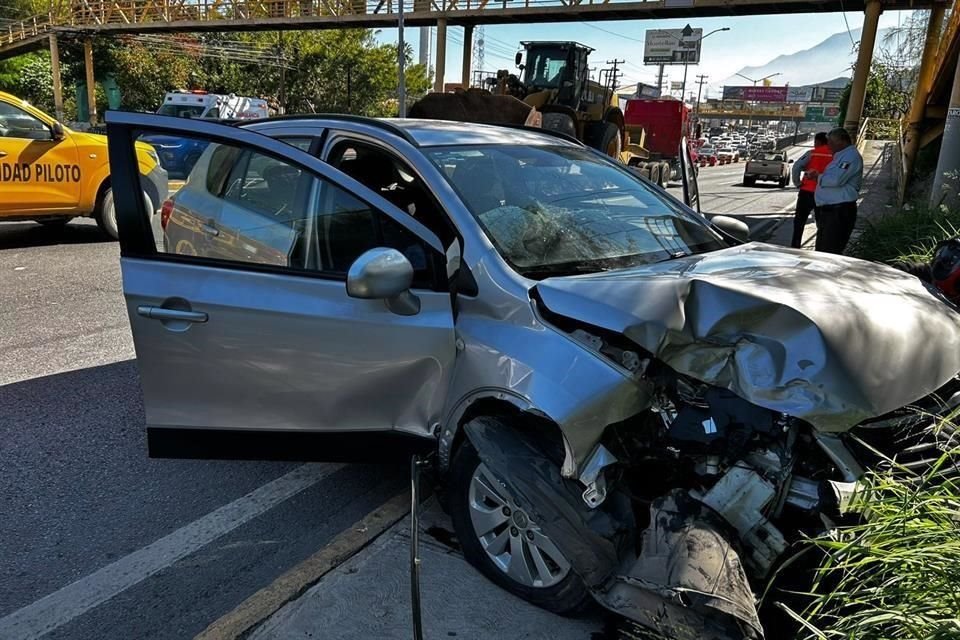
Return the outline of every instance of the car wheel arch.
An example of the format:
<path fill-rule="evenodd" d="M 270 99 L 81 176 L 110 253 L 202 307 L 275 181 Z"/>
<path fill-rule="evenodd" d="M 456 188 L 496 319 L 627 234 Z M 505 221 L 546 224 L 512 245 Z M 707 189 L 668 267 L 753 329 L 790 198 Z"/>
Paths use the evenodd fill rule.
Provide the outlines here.
<path fill-rule="evenodd" d="M 482 417 L 494 417 L 506 420 L 519 426 L 538 430 L 546 441 L 562 448 L 563 453 L 562 470 L 564 476 L 568 477 L 575 472 L 573 451 L 559 424 L 544 412 L 533 405 L 525 398 L 509 391 L 489 389 L 471 394 L 459 402 L 442 429 L 438 443 L 438 459 L 441 473 L 447 472 L 458 448 L 463 442 L 466 435 L 463 427 L 472 420 Z"/>

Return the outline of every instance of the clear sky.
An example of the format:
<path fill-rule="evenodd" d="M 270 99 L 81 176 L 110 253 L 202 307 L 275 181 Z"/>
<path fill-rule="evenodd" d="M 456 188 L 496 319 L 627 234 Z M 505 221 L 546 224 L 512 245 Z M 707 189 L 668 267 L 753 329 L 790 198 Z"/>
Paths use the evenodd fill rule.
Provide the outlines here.
<path fill-rule="evenodd" d="M 485 30 L 485 70 L 514 69 L 513 57 L 521 40 L 574 40 L 597 49 L 591 56 L 591 67 L 606 67 L 605 61 L 615 58 L 625 60 L 621 85 L 640 82 L 656 84 L 657 67 L 643 65 L 642 58 L 644 32 L 648 29 L 681 28 L 688 22 L 695 28 L 702 28 L 705 34 L 717 28 L 729 27 L 731 31 L 715 33 L 702 41 L 702 64 L 688 68 L 688 88 L 695 76 L 702 73 L 709 76 L 708 84 L 717 84 L 743 67 L 762 65 L 779 55 L 792 53 L 812 47 L 833 34 L 861 28 L 864 14 L 854 12 L 818 13 L 769 16 L 725 17 L 696 19 L 586 22 L 546 24 L 486 25 Z M 449 26 L 445 81 L 459 83 L 461 74 L 463 29 Z M 888 11 L 881 15 L 880 28 L 895 26 L 907 15 L 902 12 Z M 405 29 L 405 39 L 419 52 L 419 28 Z M 683 80 L 683 66 L 667 67 L 664 75 L 675 81 Z M 383 42 L 396 42 L 397 30 L 382 30 L 378 37 Z M 432 52 L 431 65 L 436 58 Z"/>

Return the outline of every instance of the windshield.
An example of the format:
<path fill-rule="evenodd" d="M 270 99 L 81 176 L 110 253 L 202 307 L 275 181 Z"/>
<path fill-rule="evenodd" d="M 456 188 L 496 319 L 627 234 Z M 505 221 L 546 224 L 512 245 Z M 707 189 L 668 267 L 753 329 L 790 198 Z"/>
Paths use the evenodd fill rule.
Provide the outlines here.
<path fill-rule="evenodd" d="M 783 156 L 780 154 L 770 153 L 766 153 L 762 156 L 764 161 L 783 161 Z"/>
<path fill-rule="evenodd" d="M 202 115 L 206 107 L 204 106 L 186 105 L 164 104 L 158 109 L 157 114 L 161 115 L 181 117 L 192 118 L 197 118 Z"/>
<path fill-rule="evenodd" d="M 501 255 L 521 274 L 536 279 L 552 275 L 592 272 L 633 266 L 721 248 L 725 245 L 699 217 L 659 194 L 627 170 L 586 149 L 563 146 L 536 146 L 486 145 L 425 149 L 428 156 L 444 173 Z"/>
<path fill-rule="evenodd" d="M 528 55 L 526 71 L 527 76 L 526 85 L 542 88 L 559 88 L 568 59 L 568 51 L 564 48 L 550 48 L 536 48 L 531 50 Z"/>

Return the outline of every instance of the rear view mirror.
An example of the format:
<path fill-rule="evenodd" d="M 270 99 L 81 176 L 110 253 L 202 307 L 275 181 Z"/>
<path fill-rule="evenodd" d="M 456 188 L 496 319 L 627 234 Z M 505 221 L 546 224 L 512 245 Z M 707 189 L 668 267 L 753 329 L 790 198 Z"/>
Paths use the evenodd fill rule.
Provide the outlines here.
<path fill-rule="evenodd" d="M 367 251 L 355 260 L 348 272 L 346 285 L 347 293 L 350 297 L 361 299 L 383 299 L 391 311 L 399 315 L 416 315 L 420 309 L 420 300 L 410 292 L 414 273 L 413 265 L 402 253 L 394 249 L 379 247 Z"/>
<path fill-rule="evenodd" d="M 750 232 L 747 224 L 737 219 L 725 216 L 715 216 L 710 220 L 711 224 L 725 234 L 742 243 L 746 243 L 750 241 Z"/>
<path fill-rule="evenodd" d="M 789 159 L 791 160 L 788 160 L 789 165 L 790 164 L 794 163 L 794 159 Z"/>
<path fill-rule="evenodd" d="M 515 65 L 519 67 L 521 64 L 523 55 L 522 52 L 517 52 L 515 56 Z"/>
<path fill-rule="evenodd" d="M 50 127 L 51 131 L 51 135 L 53 140 L 62 140 L 65 136 L 63 127 L 60 122 L 55 121 Z"/>

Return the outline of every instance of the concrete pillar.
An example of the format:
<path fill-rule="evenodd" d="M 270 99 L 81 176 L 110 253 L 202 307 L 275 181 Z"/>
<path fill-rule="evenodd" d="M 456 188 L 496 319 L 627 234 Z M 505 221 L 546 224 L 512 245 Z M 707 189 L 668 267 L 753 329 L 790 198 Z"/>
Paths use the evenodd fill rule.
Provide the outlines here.
<path fill-rule="evenodd" d="M 461 84 L 465 90 L 470 86 L 470 80 L 472 61 L 473 37 L 474 25 L 464 25 L 463 42 L 462 73 Z"/>
<path fill-rule="evenodd" d="M 83 45 L 84 51 L 84 60 L 87 94 L 89 117 L 89 121 L 91 125 L 96 124 L 97 120 L 96 104 L 95 99 L 95 86 L 92 51 L 92 38 L 86 38 Z"/>
<path fill-rule="evenodd" d="M 872 62 L 872 57 L 878 29 L 879 18 L 882 11 L 882 5 L 880 0 L 868 0 L 865 10 L 865 18 L 858 53 L 857 61 L 844 123 L 844 127 L 849 132 L 855 143 L 864 106 L 866 86 Z"/>
<path fill-rule="evenodd" d="M 926 104 L 935 69 L 936 54 L 939 46 L 941 30 L 946 7 L 942 4 L 937 4 L 931 10 L 928 23 L 915 93 L 907 120 L 907 126 L 904 136 L 904 156 L 905 164 L 904 179 L 909 180 L 919 147 L 922 126 Z"/>
<path fill-rule="evenodd" d="M 960 207 L 960 148 L 960 64 L 957 64 L 954 76 L 952 90 L 941 145 L 933 187 L 931 194 L 931 203 L 935 206 L 943 203 L 952 208 Z"/>
<path fill-rule="evenodd" d="M 62 122 L 64 118 L 63 107 L 62 82 L 60 66 L 60 60 L 57 37 L 55 33 L 49 34 L 49 45 L 50 49 L 52 78 L 54 96 L 55 114 L 58 121 Z"/>
<path fill-rule="evenodd" d="M 445 17 L 437 18 L 436 47 L 435 79 L 434 88 L 434 92 L 442 92 L 444 87 L 445 63 L 447 22 Z"/>

